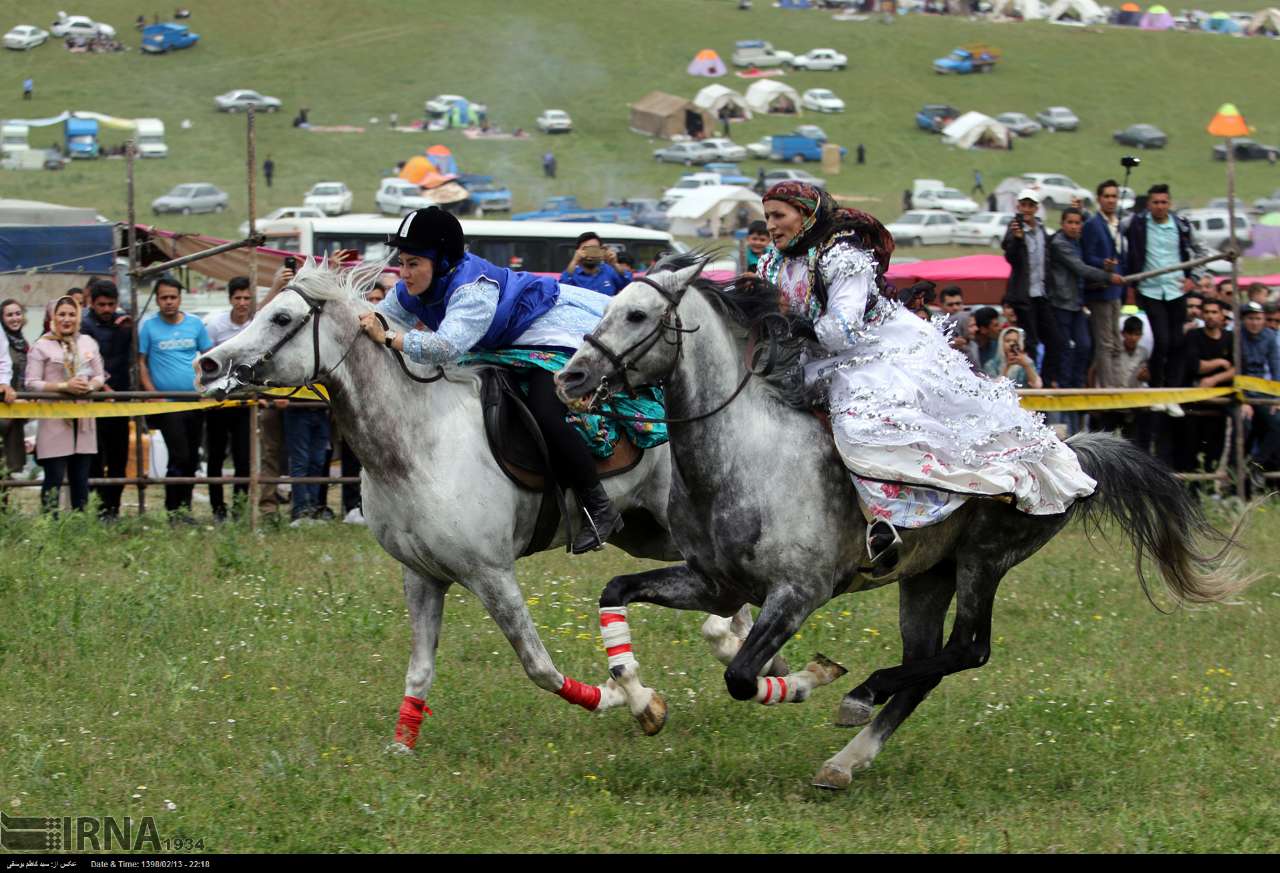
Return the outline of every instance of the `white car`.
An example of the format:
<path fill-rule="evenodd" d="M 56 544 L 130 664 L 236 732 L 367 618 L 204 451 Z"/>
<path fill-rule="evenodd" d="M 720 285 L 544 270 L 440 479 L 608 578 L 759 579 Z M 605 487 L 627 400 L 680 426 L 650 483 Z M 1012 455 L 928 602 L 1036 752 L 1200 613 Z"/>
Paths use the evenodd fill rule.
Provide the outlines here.
<path fill-rule="evenodd" d="M 765 172 L 763 181 L 766 188 L 780 182 L 789 181 L 797 181 L 821 189 L 825 189 L 826 185 L 825 179 L 817 177 L 803 170 L 787 168 L 777 168 Z"/>
<path fill-rule="evenodd" d="M 568 113 L 562 110 L 554 109 L 548 109 L 536 118 L 536 124 L 543 133 L 571 132 L 572 128 L 572 120 Z"/>
<path fill-rule="evenodd" d="M 702 140 L 703 147 L 715 148 L 717 155 L 717 160 L 727 162 L 739 162 L 747 159 L 749 155 L 746 148 L 735 143 L 731 139 L 717 137 Z"/>
<path fill-rule="evenodd" d="M 341 215 L 352 210 L 353 194 L 343 182 L 322 182 L 314 185 L 304 197 L 304 205 L 314 207 L 321 210 L 327 215 Z"/>
<path fill-rule="evenodd" d="M 718 173 L 703 172 L 686 174 L 673 187 L 666 189 L 663 193 L 662 200 L 670 203 L 674 203 L 694 191 L 703 187 L 720 185 L 723 181 Z"/>
<path fill-rule="evenodd" d="M 6 48 L 16 50 L 27 50 L 43 44 L 49 38 L 49 33 L 43 29 L 30 25 L 18 25 L 4 35 L 4 44 Z"/>
<path fill-rule="evenodd" d="M 1078 185 L 1068 177 L 1059 174 L 1043 173 L 1024 173 L 1021 178 L 1028 186 L 1040 193 L 1042 205 L 1047 209 L 1062 209 L 1071 205 L 1073 198 L 1078 198 L 1084 207 L 1091 208 L 1094 204 L 1094 196 L 1091 191 Z"/>
<path fill-rule="evenodd" d="M 801 102 L 803 108 L 821 112 L 844 112 L 846 103 L 828 89 L 820 88 L 806 90 L 802 95 Z"/>
<path fill-rule="evenodd" d="M 262 95 L 254 90 L 236 89 L 214 97 L 217 110 L 229 112 L 243 111 L 252 106 L 259 111 L 274 112 L 281 108 L 282 104 L 278 98 Z"/>
<path fill-rule="evenodd" d="M 375 200 L 380 211 L 387 214 L 402 215 L 420 208 L 425 208 L 435 204 L 423 196 L 421 188 L 416 184 L 396 177 L 384 178 L 375 196 Z"/>
<path fill-rule="evenodd" d="M 956 228 L 961 224 L 952 214 L 942 210 L 913 210 L 905 213 L 887 227 L 897 244 L 903 246 L 941 244 L 948 244 L 952 242 Z"/>
<path fill-rule="evenodd" d="M 1193 209 L 1179 211 L 1179 216 L 1187 220 L 1193 229 L 1196 240 L 1211 249 L 1220 250 L 1224 249 L 1230 241 L 1229 216 L 1227 209 Z M 1253 227 L 1247 215 L 1237 212 L 1235 216 L 1236 239 L 1242 250 L 1252 245 L 1252 235 Z"/>
<path fill-rule="evenodd" d="M 487 106 L 473 102 L 459 95 L 441 94 L 424 102 L 424 108 L 429 115 L 443 115 L 449 113 L 458 102 L 466 102 L 479 114 L 487 113 Z"/>
<path fill-rule="evenodd" d="M 922 209 L 942 209 L 955 215 L 965 216 L 974 214 L 980 211 L 979 205 L 956 189 L 943 187 L 923 190 L 913 196 L 912 206 Z"/>
<path fill-rule="evenodd" d="M 792 58 L 789 63 L 794 69 L 817 70 L 844 70 L 848 63 L 847 56 L 828 48 L 816 48 L 804 54 Z"/>
<path fill-rule="evenodd" d="M 51 28 L 52 34 L 60 38 L 68 36 L 91 39 L 97 36 L 113 38 L 117 35 L 114 28 L 104 23 L 95 22 L 87 16 L 75 15 L 70 16 L 60 15 Z"/>
<path fill-rule="evenodd" d="M 985 245 L 993 247 L 1000 247 L 1008 226 L 1014 218 L 1014 213 L 996 212 L 979 212 L 962 221 L 954 228 L 952 242 L 956 244 L 971 245 Z"/>
<path fill-rule="evenodd" d="M 265 216 L 258 218 L 255 224 L 256 229 L 261 231 L 273 222 L 286 219 L 302 219 L 325 218 L 325 213 L 320 209 L 313 206 L 294 206 L 277 208 Z M 247 221 L 239 225 L 239 233 L 241 237 L 247 237 L 249 233 L 249 225 Z"/>
<path fill-rule="evenodd" d="M 752 158 L 764 160 L 768 159 L 772 152 L 772 146 L 771 137 L 766 136 L 746 146 L 747 151 Z"/>

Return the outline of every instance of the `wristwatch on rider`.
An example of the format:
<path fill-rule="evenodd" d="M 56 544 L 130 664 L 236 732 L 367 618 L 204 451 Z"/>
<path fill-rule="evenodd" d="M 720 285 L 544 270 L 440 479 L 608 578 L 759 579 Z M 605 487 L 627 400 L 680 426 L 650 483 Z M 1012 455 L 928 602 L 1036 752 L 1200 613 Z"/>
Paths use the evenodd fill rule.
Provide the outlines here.
<path fill-rule="evenodd" d="M 387 330 L 385 333 L 384 344 L 387 348 L 394 349 L 393 343 L 394 339 L 398 336 L 398 332 L 394 330 Z"/>

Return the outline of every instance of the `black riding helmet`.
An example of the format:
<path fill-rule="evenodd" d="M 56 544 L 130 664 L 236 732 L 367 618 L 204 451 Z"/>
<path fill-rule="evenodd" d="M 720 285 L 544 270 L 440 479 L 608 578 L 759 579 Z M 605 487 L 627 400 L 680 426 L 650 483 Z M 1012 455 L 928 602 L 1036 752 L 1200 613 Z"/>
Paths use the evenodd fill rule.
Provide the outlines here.
<path fill-rule="evenodd" d="M 436 206 L 419 209 L 405 215 L 396 233 L 386 236 L 386 244 L 405 253 L 427 258 L 436 263 L 438 271 L 441 264 L 453 265 L 459 262 L 465 253 L 465 242 L 461 225 L 457 218 Z"/>

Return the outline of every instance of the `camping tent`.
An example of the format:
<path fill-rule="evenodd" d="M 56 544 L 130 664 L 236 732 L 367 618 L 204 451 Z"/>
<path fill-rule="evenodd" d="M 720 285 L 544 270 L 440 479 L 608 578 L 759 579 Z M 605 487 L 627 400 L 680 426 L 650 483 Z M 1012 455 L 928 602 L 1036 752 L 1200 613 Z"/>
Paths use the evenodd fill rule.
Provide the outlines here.
<path fill-rule="evenodd" d="M 415 155 L 406 162 L 398 174 L 400 178 L 428 189 L 437 188 L 456 178 L 457 172 L 456 162 L 446 147 L 439 145 L 429 148 L 426 155 Z"/>
<path fill-rule="evenodd" d="M 1038 20 L 1044 17 L 1044 8 L 1039 0 L 996 0 L 992 7 L 991 16 L 996 17 L 1019 18 L 1023 20 Z"/>
<path fill-rule="evenodd" d="M 1046 18 L 1051 21 L 1069 21 L 1073 20 L 1087 24 L 1091 24 L 1105 21 L 1106 17 L 1095 0 L 1056 0 L 1046 14 Z"/>
<path fill-rule="evenodd" d="M 1236 34 L 1242 31 L 1243 27 L 1224 11 L 1216 11 L 1201 23 L 1202 29 L 1209 32 L 1228 34 Z"/>
<path fill-rule="evenodd" d="M 1000 149 L 1008 149 L 1011 133 L 1007 127 L 994 119 L 981 113 L 971 111 L 963 114 L 942 130 L 943 143 L 965 149 L 980 147 Z"/>
<path fill-rule="evenodd" d="M 630 106 L 630 130 L 650 136 L 669 139 L 683 135 L 695 136 L 715 129 L 717 121 L 712 114 L 683 98 L 655 90 Z"/>
<path fill-rule="evenodd" d="M 717 84 L 713 84 L 701 89 L 693 100 L 695 105 L 719 117 L 723 109 L 727 111 L 728 117 L 746 119 L 751 119 L 752 113 L 744 97 L 736 92 L 724 86 Z"/>
<path fill-rule="evenodd" d="M 1174 24 L 1173 18 L 1165 6 L 1153 4 L 1141 18 L 1140 27 L 1145 30 L 1167 30 L 1173 28 Z"/>
<path fill-rule="evenodd" d="M 810 0 L 781 0 L 778 4 L 779 8 L 788 9 L 806 9 L 811 8 L 811 4 Z"/>
<path fill-rule="evenodd" d="M 725 236 L 731 234 L 737 224 L 736 217 L 739 210 L 744 206 L 751 220 L 763 219 L 763 208 L 759 195 L 748 188 L 740 186 L 715 185 L 697 188 L 675 202 L 666 213 L 670 223 L 670 232 L 677 236 Z"/>
<path fill-rule="evenodd" d="M 1020 177 L 1007 177 L 999 183 L 994 192 L 996 199 L 996 207 L 998 211 L 1009 212 L 1015 212 L 1017 207 L 1017 194 L 1028 186 L 1027 181 Z"/>
<path fill-rule="evenodd" d="M 1126 2 L 1120 8 L 1115 17 L 1114 24 L 1121 26 L 1139 26 L 1141 19 L 1141 9 L 1136 3 Z"/>
<path fill-rule="evenodd" d="M 1280 35 L 1280 9 L 1273 7 L 1259 11 L 1252 19 L 1246 28 L 1246 33 L 1250 35 L 1262 34 L 1270 36 Z"/>
<path fill-rule="evenodd" d="M 711 49 L 704 49 L 698 52 L 687 68 L 687 72 L 692 75 L 712 77 L 724 76 L 727 71 L 725 64 L 717 53 Z"/>
<path fill-rule="evenodd" d="M 754 82 L 747 90 L 745 97 L 748 107 L 754 112 L 762 114 L 801 114 L 800 98 L 795 89 L 781 82 L 770 79 Z"/>
<path fill-rule="evenodd" d="M 427 149 L 426 156 L 439 174 L 446 175 L 457 175 L 459 171 L 457 163 L 450 150 L 442 144 L 436 144 Z"/>

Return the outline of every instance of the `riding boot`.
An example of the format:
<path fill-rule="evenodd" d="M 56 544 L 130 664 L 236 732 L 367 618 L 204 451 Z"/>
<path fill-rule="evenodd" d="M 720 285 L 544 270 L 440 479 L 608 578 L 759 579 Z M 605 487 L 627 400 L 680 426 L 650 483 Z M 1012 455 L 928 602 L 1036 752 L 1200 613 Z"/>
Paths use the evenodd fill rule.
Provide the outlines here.
<path fill-rule="evenodd" d="M 868 554 L 876 575 L 882 575 L 894 569 L 898 562 L 901 539 L 895 527 L 887 521 L 877 520 L 867 528 L 866 539 Z"/>
<path fill-rule="evenodd" d="M 603 548 L 609 537 L 623 527 L 622 515 L 614 507 L 603 486 L 598 483 L 588 489 L 583 489 L 578 492 L 577 496 L 587 518 L 586 523 L 582 526 L 573 542 L 571 552 L 576 555 Z"/>

